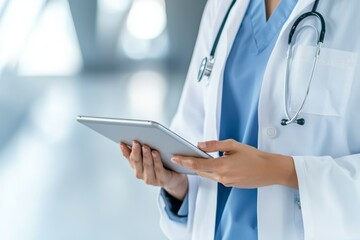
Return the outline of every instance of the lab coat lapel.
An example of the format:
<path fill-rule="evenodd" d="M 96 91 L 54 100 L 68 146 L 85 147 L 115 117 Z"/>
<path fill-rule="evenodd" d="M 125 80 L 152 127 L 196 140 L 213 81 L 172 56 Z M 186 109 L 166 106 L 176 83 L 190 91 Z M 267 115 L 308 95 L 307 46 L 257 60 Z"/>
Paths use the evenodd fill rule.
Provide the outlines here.
<path fill-rule="evenodd" d="M 206 111 L 207 115 L 205 121 L 205 129 L 207 129 L 205 139 L 218 139 L 220 123 L 221 104 L 222 88 L 222 83 L 224 70 L 227 58 L 231 49 L 234 40 L 249 3 L 249 0 L 245 0 L 241 1 L 237 1 L 229 15 L 228 19 L 226 23 L 216 51 L 214 68 L 211 76 L 209 82 L 207 89 Z M 221 22 L 224 16 L 223 16 L 217 20 Z"/>
<path fill-rule="evenodd" d="M 219 118 L 221 110 L 222 81 L 223 77 L 223 73 L 227 57 L 230 51 L 233 42 L 247 8 L 249 0 L 242 1 L 237 1 L 232 10 L 227 21 L 216 52 L 214 68 L 206 90 L 206 113 L 204 130 L 205 128 L 204 139 L 207 140 L 218 139 L 219 131 Z M 194 220 L 194 232 L 193 239 L 213 239 L 215 226 L 217 193 L 217 183 L 201 177 L 197 200 L 197 210 L 203 214 Z M 220 26 L 226 11 L 222 11 L 225 12 L 220 16 L 218 16 L 217 21 L 214 25 L 218 28 Z M 229 7 L 230 1 L 229 4 L 221 4 L 227 8 Z M 216 157 L 217 153 L 213 155 Z"/>

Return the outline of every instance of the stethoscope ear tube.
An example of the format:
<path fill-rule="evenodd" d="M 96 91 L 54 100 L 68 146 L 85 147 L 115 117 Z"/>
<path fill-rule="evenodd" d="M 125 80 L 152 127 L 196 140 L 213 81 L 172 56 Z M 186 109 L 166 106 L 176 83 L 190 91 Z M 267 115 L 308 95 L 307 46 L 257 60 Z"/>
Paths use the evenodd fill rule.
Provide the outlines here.
<path fill-rule="evenodd" d="M 326 29 L 326 25 L 323 15 L 316 11 L 319 3 L 319 0 L 315 0 L 312 10 L 303 14 L 298 18 L 297 18 L 292 27 L 289 34 L 288 44 L 290 45 L 294 34 L 300 22 L 302 22 L 305 18 L 309 17 L 314 16 L 319 19 L 321 25 L 321 29 L 317 44 L 318 43 L 323 43 L 325 38 Z"/>
<path fill-rule="evenodd" d="M 284 98 L 285 98 L 284 103 L 284 109 L 287 119 L 281 119 L 281 126 L 286 126 L 292 123 L 296 123 L 299 125 L 305 125 L 305 119 L 301 118 L 297 119 L 302 110 L 307 99 L 310 89 L 311 84 L 313 81 L 315 74 L 318 59 L 320 54 L 321 48 L 325 38 L 326 28 L 325 21 L 323 17 L 320 13 L 316 11 L 319 1 L 320 0 L 316 0 L 314 4 L 313 8 L 311 12 L 307 12 L 303 14 L 296 20 L 291 28 L 289 35 L 288 42 L 287 60 L 285 77 L 284 90 L 285 91 Z M 292 54 L 293 56 L 292 50 L 293 44 L 294 46 L 293 38 L 298 27 L 301 22 L 308 17 L 315 17 L 320 20 L 321 28 L 320 33 L 318 33 L 316 53 L 310 79 L 308 85 L 306 93 L 301 104 L 299 108 L 296 112 L 293 117 L 290 117 L 288 109 L 289 102 L 289 87 L 290 69 Z M 299 29 L 300 32 L 305 26 Z M 296 36 L 295 39 L 296 42 Z"/>
<path fill-rule="evenodd" d="M 325 38 L 326 28 L 325 20 L 321 14 L 317 12 L 308 12 L 303 14 L 294 22 L 294 23 L 290 31 L 288 40 L 288 44 L 290 45 L 292 41 L 294 34 L 298 26 L 305 18 L 313 16 L 319 19 L 321 26 L 321 28 L 319 36 L 317 43 L 323 43 Z"/>

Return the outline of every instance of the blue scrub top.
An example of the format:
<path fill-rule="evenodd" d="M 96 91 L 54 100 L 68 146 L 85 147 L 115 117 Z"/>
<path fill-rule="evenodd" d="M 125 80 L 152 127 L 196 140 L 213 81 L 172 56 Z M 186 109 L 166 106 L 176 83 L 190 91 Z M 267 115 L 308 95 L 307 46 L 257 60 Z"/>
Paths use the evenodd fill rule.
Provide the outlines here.
<path fill-rule="evenodd" d="M 234 139 L 245 144 L 257 147 L 258 135 L 258 103 L 261 85 L 265 69 L 271 53 L 273 49 L 280 31 L 283 25 L 288 18 L 298 0 L 282 0 L 267 22 L 266 20 L 265 0 L 251 0 L 239 30 L 235 39 L 225 67 L 223 84 L 222 105 L 220 132 L 220 140 L 229 139 Z M 244 189 L 228 187 L 218 184 L 218 189 L 215 230 L 215 239 L 236 239 L 253 240 L 258 238 L 257 225 L 257 189 Z M 167 193 L 162 189 L 160 193 L 166 205 L 165 210 L 171 220 L 184 224 L 187 222 L 188 206 L 188 198 L 186 197 L 183 202 L 180 202 Z"/>
<path fill-rule="evenodd" d="M 264 72 L 280 31 L 283 25 L 288 18 L 295 5 L 298 0 L 286 0 L 280 2 L 277 8 L 273 13 L 268 21 L 266 21 L 265 1 L 251 0 L 244 18 L 234 42 L 225 67 L 223 85 L 222 107 L 220 131 L 220 140 L 232 139 L 257 148 L 258 136 L 258 101 Z M 237 239 L 252 240 L 258 238 L 257 223 L 257 189 L 244 189 L 228 187 L 218 184 L 217 210 L 216 219 L 215 239 Z"/>

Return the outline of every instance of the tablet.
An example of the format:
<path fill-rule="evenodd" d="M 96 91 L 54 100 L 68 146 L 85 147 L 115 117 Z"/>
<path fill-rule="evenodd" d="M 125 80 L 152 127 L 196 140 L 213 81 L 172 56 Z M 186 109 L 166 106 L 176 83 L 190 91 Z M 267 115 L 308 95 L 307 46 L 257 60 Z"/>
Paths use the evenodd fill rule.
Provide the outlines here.
<path fill-rule="evenodd" d="M 147 145 L 152 149 L 159 151 L 163 163 L 165 167 L 174 171 L 187 174 L 194 174 L 194 173 L 170 161 L 171 157 L 174 155 L 179 155 L 206 158 L 211 158 L 213 157 L 204 152 L 189 142 L 165 127 L 155 121 L 127 119 L 107 118 L 100 117 L 78 116 L 76 120 L 111 140 L 117 143 L 123 142 L 130 146 L 134 140 Z"/>

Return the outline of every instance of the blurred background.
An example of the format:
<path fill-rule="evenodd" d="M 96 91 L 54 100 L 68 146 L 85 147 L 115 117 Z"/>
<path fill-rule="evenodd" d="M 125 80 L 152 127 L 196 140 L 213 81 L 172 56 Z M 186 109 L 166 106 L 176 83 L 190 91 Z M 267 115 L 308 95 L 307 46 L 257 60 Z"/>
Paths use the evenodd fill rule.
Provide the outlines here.
<path fill-rule="evenodd" d="M 75 121 L 76 115 L 89 115 L 131 118 L 144 118 L 158 121 L 167 126 L 176 110 L 193 48 L 205 0 L 0 0 L 0 240 L 22 240 L 165 239 L 158 225 L 157 188 L 147 186 L 134 178 L 132 171 L 120 153 L 118 146 Z"/>

